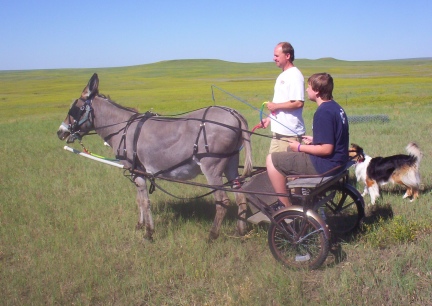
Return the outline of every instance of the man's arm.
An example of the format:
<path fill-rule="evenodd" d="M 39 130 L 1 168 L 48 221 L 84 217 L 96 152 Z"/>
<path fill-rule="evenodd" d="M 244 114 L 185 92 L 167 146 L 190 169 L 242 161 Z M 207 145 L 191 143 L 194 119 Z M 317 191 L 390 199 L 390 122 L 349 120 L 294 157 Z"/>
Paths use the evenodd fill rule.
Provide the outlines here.
<path fill-rule="evenodd" d="M 297 100 L 294 100 L 285 102 L 281 103 L 278 103 L 268 102 L 267 105 L 268 110 L 272 112 L 280 110 L 292 110 L 302 108 L 304 104 L 304 101 Z"/>

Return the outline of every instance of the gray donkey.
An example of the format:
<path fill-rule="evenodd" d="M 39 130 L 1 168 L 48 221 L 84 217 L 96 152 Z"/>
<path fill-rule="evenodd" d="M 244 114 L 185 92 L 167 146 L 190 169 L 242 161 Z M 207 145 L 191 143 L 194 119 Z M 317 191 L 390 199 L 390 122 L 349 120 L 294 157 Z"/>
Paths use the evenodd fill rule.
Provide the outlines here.
<path fill-rule="evenodd" d="M 151 240 L 154 230 L 147 184 L 149 177 L 162 177 L 179 180 L 190 180 L 202 172 L 210 185 L 215 186 L 216 215 L 210 231 L 210 239 L 216 239 L 219 235 L 220 227 L 229 205 L 228 195 L 219 186 L 223 185 L 223 175 L 231 182 L 235 182 L 239 175 L 239 152 L 242 146 L 245 153 L 245 162 L 243 176 L 248 176 L 252 170 L 252 162 L 250 136 L 246 119 L 234 110 L 226 107 L 213 106 L 187 113 L 180 117 L 161 117 L 151 113 L 141 114 L 135 110 L 120 105 L 99 94 L 98 89 L 99 80 L 96 73 L 91 78 L 78 99 L 73 103 L 64 121 L 60 126 L 57 134 L 60 140 L 65 140 L 69 143 L 81 138 L 93 130 L 112 147 L 116 156 L 124 166 L 130 170 L 137 189 L 137 202 L 139 213 L 137 228 L 146 228 L 144 238 Z M 245 217 L 246 212 L 246 199 L 244 194 L 235 192 L 235 196 L 238 207 L 238 216 Z M 237 224 L 237 233 L 244 236 L 246 229 L 246 222 L 239 217 Z"/>

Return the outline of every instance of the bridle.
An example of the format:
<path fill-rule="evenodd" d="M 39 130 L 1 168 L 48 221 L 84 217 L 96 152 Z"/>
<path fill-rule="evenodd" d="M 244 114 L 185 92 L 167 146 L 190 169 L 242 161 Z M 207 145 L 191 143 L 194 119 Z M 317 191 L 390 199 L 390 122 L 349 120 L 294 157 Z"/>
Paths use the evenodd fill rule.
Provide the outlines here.
<path fill-rule="evenodd" d="M 70 134 L 79 139 L 81 139 L 80 133 L 84 123 L 86 128 L 90 128 L 93 124 L 94 118 L 95 118 L 93 109 L 92 104 L 93 99 L 89 97 L 86 101 L 82 98 L 80 98 L 75 100 L 68 112 L 69 122 L 68 126 L 63 121 L 62 126 L 65 127 L 70 133 Z M 85 103 L 80 107 L 78 107 L 77 104 L 79 100 L 83 101 Z"/>

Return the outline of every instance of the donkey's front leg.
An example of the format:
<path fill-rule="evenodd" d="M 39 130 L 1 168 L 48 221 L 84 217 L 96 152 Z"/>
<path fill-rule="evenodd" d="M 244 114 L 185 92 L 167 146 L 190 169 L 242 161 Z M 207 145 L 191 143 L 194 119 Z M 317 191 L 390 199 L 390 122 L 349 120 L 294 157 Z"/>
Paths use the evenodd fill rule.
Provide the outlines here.
<path fill-rule="evenodd" d="M 144 235 L 144 239 L 151 240 L 153 239 L 154 225 L 152 216 L 151 212 L 149 196 L 147 191 L 147 187 L 146 180 L 141 177 L 136 177 L 134 181 L 137 188 L 137 194 L 136 201 L 139 211 L 139 218 L 138 223 L 136 227 L 138 229 L 142 229 L 145 225 L 146 229 Z"/>

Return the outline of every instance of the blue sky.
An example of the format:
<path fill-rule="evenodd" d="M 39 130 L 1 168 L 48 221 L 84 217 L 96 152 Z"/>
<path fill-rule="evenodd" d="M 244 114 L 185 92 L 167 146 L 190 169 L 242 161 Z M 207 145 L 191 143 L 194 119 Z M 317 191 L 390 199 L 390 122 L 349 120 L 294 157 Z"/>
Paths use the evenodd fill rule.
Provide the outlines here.
<path fill-rule="evenodd" d="M 432 0 L 399 1 L 395 0 L 353 1 L 348 0 L 318 1 L 240 0 L 196 1 L 110 0 L 71 1 L 47 0 L 0 0 L 0 70 L 56 69 L 61 68 L 92 68 L 130 66 L 176 59 L 217 59 L 235 62 L 272 62 L 273 48 L 279 41 L 290 41 L 296 50 L 296 58 L 316 59 L 326 57 L 352 61 L 432 57 L 432 27 L 431 22 Z"/>

